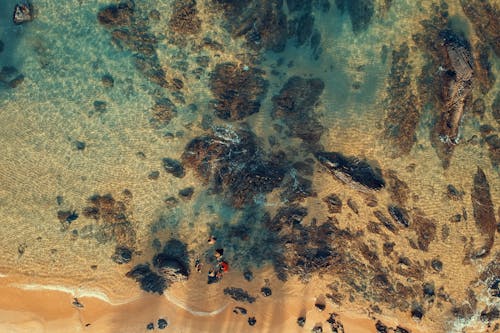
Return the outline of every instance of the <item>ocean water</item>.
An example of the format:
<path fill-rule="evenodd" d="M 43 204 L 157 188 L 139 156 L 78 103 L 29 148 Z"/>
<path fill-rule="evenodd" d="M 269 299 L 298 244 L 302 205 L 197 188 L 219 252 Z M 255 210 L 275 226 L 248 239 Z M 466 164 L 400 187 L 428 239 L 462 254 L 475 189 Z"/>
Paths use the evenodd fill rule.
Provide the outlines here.
<path fill-rule="evenodd" d="M 464 259 L 472 239 L 481 240 L 474 220 L 471 196 L 474 176 L 479 166 L 486 174 L 497 221 L 500 198 L 500 176 L 479 126 L 491 125 L 488 134 L 498 134 L 499 125 L 493 118 L 492 105 L 500 92 L 498 79 L 485 94 L 474 84 L 473 96 L 484 100 L 485 112 L 480 118 L 468 108 L 462 120 L 459 143 L 454 149 L 449 168 L 444 169 L 430 136 L 434 123 L 435 105 L 423 103 L 415 133 L 417 140 L 408 154 L 394 156 L 394 143 L 384 138 L 384 122 L 387 116 L 388 83 L 394 50 L 406 41 L 410 50 L 408 61 L 413 92 L 418 95 L 418 79 L 429 58 L 413 41 L 413 34 L 424 31 L 421 21 L 434 15 L 433 1 L 374 1 L 374 14 L 366 29 L 354 33 L 348 11 L 342 12 L 332 0 L 328 11 L 321 11 L 317 1 L 312 1 L 313 31 L 321 36 L 318 48 L 311 47 L 310 37 L 302 46 L 290 35 L 282 52 L 251 49 L 244 39 L 230 34 L 223 11 L 212 0 L 196 1 L 201 27 L 198 34 L 182 36 L 174 33 L 168 22 L 177 0 L 135 0 L 133 28 L 154 36 L 154 70 L 164 69 L 169 83 L 176 77 L 184 81 L 180 92 L 156 84 L 137 67 L 138 52 L 112 40 L 111 30 L 98 23 L 97 13 L 114 1 L 72 0 L 65 1 L 33 0 L 34 21 L 17 26 L 12 23 L 12 11 L 17 1 L 0 1 L 0 39 L 5 47 L 0 54 L 0 68 L 14 67 L 16 73 L 0 81 L 0 246 L 0 273 L 38 284 L 58 284 L 103 292 L 111 300 L 126 300 L 141 293 L 137 283 L 124 275 L 137 264 L 150 262 L 169 240 L 177 239 L 186 244 L 190 271 L 197 257 L 208 267 L 214 265 L 213 248 L 207 245 L 209 235 L 215 236 L 234 272 L 268 270 L 279 257 L 290 254 L 280 235 L 266 229 L 266 216 L 274 217 L 280 208 L 293 205 L 281 196 L 282 187 L 254 195 L 243 207 L 234 207 L 227 187 L 218 192 L 198 176 L 190 165 L 184 164 L 186 176 L 178 178 L 165 171 L 162 158 L 180 159 L 189 141 L 222 125 L 229 133 L 247 125 L 256 136 L 258 149 L 266 156 L 284 150 L 288 163 L 282 184 L 298 181 L 292 163 L 314 158 L 314 149 L 289 133 L 285 121 L 273 119 L 273 101 L 290 77 L 320 78 L 325 86 L 310 114 L 325 128 L 319 141 L 320 150 L 332 151 L 366 160 L 379 167 L 386 178 L 391 169 L 408 187 L 405 207 L 413 217 L 422 215 L 433 221 L 436 230 L 427 252 L 411 246 L 410 239 L 415 239 L 416 229 L 403 229 L 397 234 L 368 232 L 367 225 L 376 219 L 372 211 L 383 210 L 394 201 L 388 189 L 366 195 L 335 179 L 316 162 L 311 163 L 314 172 L 308 174 L 313 194 L 296 203 L 309 210 L 301 224 L 309 226 L 334 217 L 339 228 L 362 233 L 361 242 L 378 251 L 382 263 L 396 280 L 406 281 L 413 287 L 431 281 L 448 295 L 434 304 L 423 303 L 426 313 L 421 324 L 439 330 L 466 325 L 492 301 L 486 286 L 479 286 L 478 275 L 500 250 L 497 231 L 489 256 L 470 262 Z M 209 84 L 217 65 L 226 62 L 262 69 L 268 87 L 260 102 L 260 111 L 240 121 L 227 121 L 214 116 L 215 102 Z M 103 222 L 83 215 L 92 195 L 109 195 L 123 203 L 128 226 L 120 235 L 107 236 L 100 228 Z M 450 28 L 463 33 L 474 47 L 480 41 L 472 23 L 467 19 L 458 0 L 447 1 Z M 176 114 L 168 124 L 159 125 L 153 121 L 155 102 L 167 97 L 175 104 Z M 418 262 L 424 273 L 418 278 L 395 274 L 402 256 Z M 474 290 L 478 303 L 471 318 L 458 318 L 450 311 L 471 300 L 465 290 Z M 131 263 L 120 265 L 110 260 L 121 238 L 133 252 Z M 342 212 L 330 213 L 322 198 L 335 192 L 343 202 Z M 448 183 L 465 193 L 462 200 L 452 201 L 446 194 Z M 395 242 L 398 255 L 382 257 L 383 244 Z M 383 313 L 408 316 L 412 303 L 405 313 L 382 302 Z M 78 218 L 70 223 L 58 220 L 58 212 L 77 212 Z M 367 292 L 358 291 L 354 303 L 374 305 Z M 500 60 L 490 51 L 490 71 L 498 77 Z M 428 267 L 435 257 L 443 262 L 444 271 L 438 274 Z M 18 86 L 10 88 L 8 81 L 21 73 L 24 78 Z M 180 197 L 179 190 L 191 187 L 195 190 L 191 198 Z M 356 215 L 346 205 L 351 198 L 361 207 Z M 191 305 L 201 301 L 201 296 L 186 290 Z M 206 37 L 219 42 L 223 48 L 207 47 Z M 102 77 L 110 74 L 114 82 L 112 88 L 103 84 Z M 452 223 L 450 218 L 466 211 L 469 217 Z M 290 13 L 286 0 L 282 11 L 291 18 L 299 14 Z M 340 293 L 347 295 L 353 291 L 340 284 Z M 375 207 L 365 204 L 374 196 L 379 205 Z M 222 290 L 210 289 L 214 299 L 220 296 Z M 192 282 L 195 286 L 205 285 L 205 273 L 201 282 Z M 249 186 L 244 178 L 236 188 Z M 149 175 L 158 170 L 157 180 Z M 207 57 L 203 66 L 198 57 Z M 354 247 L 351 255 L 360 256 Z M 345 281 L 336 276 L 331 281 Z M 422 302 L 420 294 L 414 302 Z"/>

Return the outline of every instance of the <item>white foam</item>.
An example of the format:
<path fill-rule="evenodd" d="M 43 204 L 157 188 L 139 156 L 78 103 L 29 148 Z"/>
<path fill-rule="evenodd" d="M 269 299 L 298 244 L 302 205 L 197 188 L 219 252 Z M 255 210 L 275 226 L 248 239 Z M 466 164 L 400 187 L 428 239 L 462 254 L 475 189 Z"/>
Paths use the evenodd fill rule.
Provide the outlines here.
<path fill-rule="evenodd" d="M 13 283 L 11 286 L 25 290 L 43 290 L 58 291 L 70 294 L 75 298 L 88 297 L 96 298 L 106 302 L 112 305 L 120 305 L 129 303 L 139 298 L 139 296 L 121 302 L 111 301 L 107 294 L 98 290 L 94 290 L 78 287 L 71 287 L 60 285 L 29 284 L 19 284 Z M 197 311 L 192 309 L 183 302 L 172 296 L 165 293 L 164 295 L 167 300 L 171 303 L 196 316 L 213 316 L 218 314 L 225 310 L 229 303 L 227 303 L 221 307 L 213 311 Z"/>
<path fill-rule="evenodd" d="M 55 285 L 33 284 L 10 284 L 13 286 L 25 290 L 45 290 L 58 291 L 70 294 L 74 297 L 90 297 L 99 299 L 113 305 L 125 304 L 135 300 L 135 298 L 120 302 L 115 302 L 110 300 L 108 296 L 103 292 L 98 290 L 94 290 L 78 287 L 69 287 L 61 285 Z"/>
<path fill-rule="evenodd" d="M 213 316 L 218 314 L 225 310 L 229 304 L 230 303 L 227 303 L 218 309 L 209 312 L 201 311 L 197 311 L 192 309 L 182 302 L 174 297 L 165 293 L 164 295 L 167 300 L 171 303 L 196 316 Z"/>

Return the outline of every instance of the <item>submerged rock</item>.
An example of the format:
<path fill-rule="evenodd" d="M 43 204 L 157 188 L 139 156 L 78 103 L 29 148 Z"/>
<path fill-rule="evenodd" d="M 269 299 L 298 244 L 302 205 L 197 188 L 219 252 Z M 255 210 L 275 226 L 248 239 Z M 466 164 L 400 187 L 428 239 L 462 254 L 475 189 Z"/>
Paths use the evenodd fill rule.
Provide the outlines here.
<path fill-rule="evenodd" d="M 319 141 L 324 130 L 324 128 L 316 118 L 313 111 L 324 89 L 324 82 L 319 78 L 307 79 L 297 76 L 293 76 L 288 80 L 280 91 L 279 95 L 273 97 L 273 105 L 272 117 L 275 119 L 282 119 L 289 129 L 292 137 L 298 137 L 308 143 L 314 144 Z"/>
<path fill-rule="evenodd" d="M 110 5 L 100 10 L 97 16 L 99 23 L 107 27 L 130 26 L 134 12 L 134 7 L 132 1 L 128 1 L 115 5 Z"/>
<path fill-rule="evenodd" d="M 344 183 L 349 185 L 358 190 L 365 192 L 372 190 L 379 190 L 386 185 L 379 168 L 373 167 L 365 161 L 354 157 L 349 157 L 336 152 L 316 152 L 315 156 L 321 164 L 327 168 L 337 179 Z"/>
<path fill-rule="evenodd" d="M 414 93 L 411 84 L 411 67 L 408 62 L 409 54 L 409 48 L 406 42 L 399 46 L 399 50 L 394 50 L 392 54 L 392 60 L 391 71 L 388 78 L 388 85 L 387 92 L 389 96 L 387 102 L 388 104 L 385 122 L 385 135 L 393 144 L 393 146 L 398 150 L 393 153 L 392 157 L 396 157 L 407 154 L 410 152 L 416 140 L 416 131 L 420 116 L 420 102 L 418 98 Z"/>
<path fill-rule="evenodd" d="M 168 158 L 162 158 L 163 166 L 166 172 L 171 174 L 175 177 L 179 178 L 183 178 L 185 175 L 185 173 L 183 165 L 178 161 L 174 159 Z"/>
<path fill-rule="evenodd" d="M 20 4 L 16 4 L 13 15 L 13 20 L 14 24 L 19 25 L 33 20 L 33 10 L 31 4 L 27 3 L 24 3 Z"/>
<path fill-rule="evenodd" d="M 174 3 L 169 23 L 169 27 L 175 32 L 182 35 L 196 34 L 201 31 L 201 20 L 198 16 L 197 3 L 195 0 L 178 0 L 174 2 Z"/>
<path fill-rule="evenodd" d="M 488 181 L 485 174 L 482 169 L 478 167 L 474 178 L 474 182 L 471 194 L 471 198 L 476 226 L 480 234 L 481 243 L 479 248 L 474 250 L 471 257 L 476 258 L 483 257 L 488 255 L 493 245 L 496 229 L 496 219 Z"/>
<path fill-rule="evenodd" d="M 258 68 L 241 66 L 231 63 L 224 63 L 217 65 L 214 71 L 211 75 L 209 85 L 212 92 L 216 96 L 215 107 L 215 115 L 221 119 L 230 120 L 240 120 L 258 112 L 260 108 L 260 100 L 267 91 L 267 82 L 263 77 L 264 72 Z"/>
<path fill-rule="evenodd" d="M 228 295 L 232 298 L 237 301 L 252 303 L 255 302 L 256 298 L 252 296 L 245 291 L 244 289 L 240 288 L 230 287 L 232 288 L 225 288 L 224 291 L 224 295 Z"/>
<path fill-rule="evenodd" d="M 346 9 L 351 19 L 352 30 L 355 34 L 367 29 L 374 14 L 375 10 L 374 0 L 335 0 L 336 7 L 343 13 Z"/>
<path fill-rule="evenodd" d="M 211 182 L 215 193 L 225 192 L 234 207 L 240 208 L 255 201 L 257 195 L 270 192 L 281 184 L 285 174 L 285 168 L 280 164 L 287 162 L 279 156 L 266 156 L 258 147 L 255 135 L 247 129 L 234 130 L 224 127 L 214 129 L 212 134 L 197 137 L 188 143 L 182 156 L 183 163 L 192 168 L 206 183 Z"/>
<path fill-rule="evenodd" d="M 111 258 L 112 258 L 112 260 L 118 264 L 125 264 L 131 261 L 132 257 L 132 251 L 128 248 L 120 246 L 116 247 L 115 252 Z"/>
<path fill-rule="evenodd" d="M 500 12 L 497 4 L 494 0 L 491 4 L 489 0 L 460 0 L 461 5 L 464 12 L 473 26 L 478 37 L 485 43 L 486 43 L 492 47 L 498 57 L 500 57 Z"/>

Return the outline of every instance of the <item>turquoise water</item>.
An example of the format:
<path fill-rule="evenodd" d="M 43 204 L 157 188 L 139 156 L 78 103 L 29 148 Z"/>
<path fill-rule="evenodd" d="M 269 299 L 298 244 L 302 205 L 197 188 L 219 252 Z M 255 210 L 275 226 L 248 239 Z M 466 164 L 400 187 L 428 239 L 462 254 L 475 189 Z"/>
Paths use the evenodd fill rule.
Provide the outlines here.
<path fill-rule="evenodd" d="M 0 84 L 0 144 L 4 161 L 0 163 L 0 216 L 4 222 L 0 227 L 0 244 L 6 249 L 0 265 L 5 271 L 42 276 L 68 277 L 76 283 L 85 279 L 89 272 L 81 268 L 98 263 L 100 267 L 92 285 L 101 286 L 114 279 L 129 281 L 123 276 L 133 265 L 148 262 L 163 244 L 171 238 L 179 239 L 188 245 L 191 263 L 198 256 L 210 262 L 212 255 L 204 250 L 208 236 L 215 235 L 224 247 L 232 267 L 242 271 L 272 264 L 292 250 L 280 243 L 284 234 L 291 239 L 295 231 L 305 239 L 312 238 L 310 230 L 270 232 L 266 223 L 283 207 L 293 205 L 282 196 L 287 182 L 297 187 L 301 176 L 311 182 L 311 193 L 295 203 L 308 209 L 308 216 L 296 223 L 307 227 L 334 219 L 339 228 L 364 233 L 359 241 L 381 251 L 384 242 L 395 241 L 400 255 L 421 259 L 425 279 L 408 284 L 415 286 L 425 280 L 457 280 L 457 287 L 448 291 L 456 303 L 444 302 L 442 308 L 427 306 L 429 325 L 440 321 L 441 316 L 454 321 L 449 308 L 462 302 L 466 296 L 463 292 L 499 249 L 498 242 L 494 243 L 490 257 L 475 263 L 462 280 L 463 242 L 476 232 L 470 199 L 472 180 L 478 166 L 485 170 L 496 210 L 500 196 L 500 177 L 491 155 L 492 151 L 479 131 L 479 125 L 491 125 L 490 135 L 498 134 L 498 124 L 492 117 L 492 104 L 500 89 L 498 79 L 485 95 L 474 85 L 473 96 L 484 100 L 487 109 L 483 117 L 475 116 L 469 106 L 462 122 L 460 144 L 454 148 L 450 168 L 443 169 L 430 136 L 435 120 L 436 104 L 422 102 L 420 118 L 416 126 L 416 142 L 409 154 L 394 157 L 392 143 L 383 136 L 389 93 L 387 84 L 393 60 L 392 52 L 405 42 L 410 45 L 409 68 L 411 90 L 418 95 L 421 70 L 430 57 L 413 42 L 412 35 L 423 30 L 420 21 L 431 17 L 433 2 L 394 2 L 386 12 L 383 7 L 384 1 L 375 1 L 374 14 L 366 30 L 354 33 L 347 12 L 342 13 L 332 1 L 328 13 L 313 5 L 314 31 L 321 35 L 319 47 L 311 48 L 310 39 L 300 47 L 292 36 L 281 53 L 253 49 L 226 30 L 222 11 L 210 1 L 198 1 L 201 30 L 198 34 L 181 36 L 172 33 L 169 21 L 174 1 L 135 1 L 133 29 L 155 36 L 153 70 L 163 69 L 170 87 L 161 87 L 137 67 L 137 52 L 124 43 L 112 42 L 112 30 L 98 23 L 97 12 L 111 3 L 107 1 L 33 1 L 35 20 L 17 27 L 11 21 L 11 13 L 16 1 L 0 2 L 0 40 L 5 44 L 0 56 L 0 67 L 13 66 L 17 71 L 9 80 L 22 73 L 24 80 L 13 89 L 5 81 Z M 205 183 L 191 165 L 185 163 L 186 176 L 178 179 L 163 169 L 162 158 L 168 157 L 180 160 L 187 144 L 196 137 L 215 132 L 218 125 L 237 136 L 244 122 L 256 135 L 258 154 L 249 156 L 265 163 L 282 151 L 286 157 L 277 158 L 285 171 L 281 185 L 255 194 L 241 207 L 232 206 L 234 188 L 248 186 L 248 178 L 214 191 L 214 178 Z M 406 209 L 414 216 L 422 214 L 433 220 L 438 230 L 428 252 L 422 252 L 408 244 L 418 231 L 402 229 L 401 235 L 369 233 L 366 224 L 375 220 L 372 210 L 382 210 L 394 200 L 389 190 L 373 193 L 379 204 L 378 209 L 366 204 L 368 196 L 336 180 L 313 159 L 315 150 L 335 151 L 369 161 L 381 168 L 385 177 L 392 169 L 409 187 Z M 214 116 L 215 94 L 210 91 L 209 82 L 217 65 L 225 62 L 262 69 L 268 85 L 259 112 L 241 121 L 225 121 Z M 325 88 L 309 113 L 324 127 L 320 141 L 311 143 L 294 135 L 284 119 L 273 119 L 273 104 L 287 80 L 294 75 L 322 80 Z M 97 233 L 84 238 L 83 231 L 98 230 L 100 222 L 84 216 L 83 211 L 92 195 L 108 193 L 125 204 L 126 217 L 137 237 L 129 244 L 135 254 L 129 266 L 116 266 L 109 260 L 117 244 L 115 239 L 103 241 Z M 478 38 L 457 1 L 449 1 L 449 27 L 463 33 L 475 48 Z M 167 97 L 175 104 L 176 114 L 167 125 L 153 121 L 155 102 Z M 343 202 L 342 213 L 330 213 L 322 199 L 332 193 L 338 194 Z M 445 188 L 450 182 L 467 193 L 463 202 L 449 201 Z M 78 211 L 78 220 L 61 227 L 57 211 Z M 445 264 L 446 272 L 438 276 L 425 265 L 438 256 Z M 469 212 L 469 222 L 454 225 L 449 218 L 464 209 Z M 345 203 L 353 197 L 362 208 L 359 214 L 352 213 Z M 499 59 L 490 52 L 491 72 L 498 77 Z M 397 263 L 393 257 L 384 257 L 381 264 L 390 272 Z M 191 199 L 182 198 L 177 192 L 190 186 L 195 187 Z M 304 162 L 312 168 L 312 173 L 300 171 L 294 162 Z M 239 165 L 229 164 L 235 174 L 251 161 L 239 161 Z M 221 44 L 223 49 L 206 46 L 205 36 Z M 173 79 L 182 79 L 181 93 L 171 86 Z M 231 146 L 235 140 L 215 136 L 223 145 Z M 102 84 L 105 74 L 113 78 L 113 87 Z M 361 261 L 357 243 L 353 242 L 353 256 Z M 160 171 L 158 180 L 147 178 L 152 171 Z M 54 264 L 54 272 L 48 273 L 43 266 Z M 395 281 L 407 279 L 391 272 Z M 290 14 L 285 3 L 283 11 L 291 17 L 299 14 Z M 151 12 L 152 8 L 159 12 L 159 20 Z M 350 288 L 339 278 L 346 293 Z M 126 188 L 132 193 L 132 198 L 123 193 Z M 22 244 L 27 245 L 22 254 L 18 251 Z M 109 286 L 118 295 L 120 288 Z M 176 203 L 165 201 L 174 196 Z M 78 141 L 86 145 L 78 150 Z M 460 251 L 460 258 L 451 254 Z"/>

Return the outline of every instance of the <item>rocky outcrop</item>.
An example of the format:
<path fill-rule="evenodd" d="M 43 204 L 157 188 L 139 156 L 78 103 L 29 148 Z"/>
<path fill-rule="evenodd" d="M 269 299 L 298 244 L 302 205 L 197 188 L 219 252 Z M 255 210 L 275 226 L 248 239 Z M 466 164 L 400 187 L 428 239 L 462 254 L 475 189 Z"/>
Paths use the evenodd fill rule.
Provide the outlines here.
<path fill-rule="evenodd" d="M 267 82 L 263 77 L 264 72 L 258 68 L 241 66 L 233 63 L 224 63 L 216 66 L 216 67 L 210 78 L 209 86 L 213 94 L 216 98 L 215 105 L 215 115 L 222 119 L 231 121 L 243 119 L 255 113 L 259 112 L 261 99 L 267 91 Z"/>
<path fill-rule="evenodd" d="M 397 149 L 392 153 L 392 157 L 408 154 L 416 141 L 416 131 L 418 122 L 420 118 L 420 111 L 421 105 L 418 97 L 414 94 L 411 83 L 411 67 L 408 62 L 409 50 L 407 43 L 404 43 L 399 46 L 399 50 L 392 51 L 392 61 L 391 70 L 388 79 L 388 86 L 387 91 L 388 95 L 386 116 L 385 123 L 385 137 L 390 140 L 392 144 L 388 145 Z"/>
<path fill-rule="evenodd" d="M 342 13 L 346 10 L 350 17 L 352 27 L 352 31 L 356 34 L 361 32 L 367 29 L 375 12 L 375 5 L 373 0 L 335 0 L 335 4 Z"/>
<path fill-rule="evenodd" d="M 351 156 L 345 156 L 337 152 L 318 152 L 314 154 L 318 160 L 335 178 L 348 185 L 362 192 L 368 192 L 371 190 L 379 190 L 385 186 L 385 181 L 382 176 L 381 170 L 376 167 L 372 167 L 367 161 Z"/>
<path fill-rule="evenodd" d="M 185 148 L 182 158 L 183 164 L 193 169 L 198 176 L 206 183 L 211 183 L 214 193 L 223 193 L 227 196 L 234 207 L 239 208 L 254 201 L 256 195 L 268 193 L 280 185 L 285 175 L 285 167 L 286 159 L 281 155 L 268 155 L 263 153 L 257 144 L 256 137 L 250 130 L 243 128 L 235 130 L 225 127 L 217 127 L 209 134 L 197 137 L 190 141 Z"/>
<path fill-rule="evenodd" d="M 316 144 L 320 139 L 324 131 L 324 127 L 320 123 L 314 113 L 314 108 L 318 102 L 325 86 L 322 80 L 317 78 L 307 79 L 297 76 L 293 76 L 286 82 L 278 95 L 273 97 L 273 105 L 272 115 L 273 119 L 281 119 L 286 125 L 290 131 L 290 136 L 300 138 L 310 144 Z"/>
<path fill-rule="evenodd" d="M 479 234 L 480 232 L 479 244 L 476 244 L 475 248 L 471 254 L 471 258 L 479 258 L 488 255 L 493 245 L 496 229 L 496 221 L 493 203 L 491 197 L 489 184 L 483 170 L 479 166 L 474 177 L 474 181 L 471 196 L 474 217 Z"/>
<path fill-rule="evenodd" d="M 493 2 L 493 4 L 486 0 L 460 0 L 464 12 L 473 26 L 477 36 L 485 43 L 491 46 L 498 57 L 500 57 L 500 10 L 497 3 Z"/>

